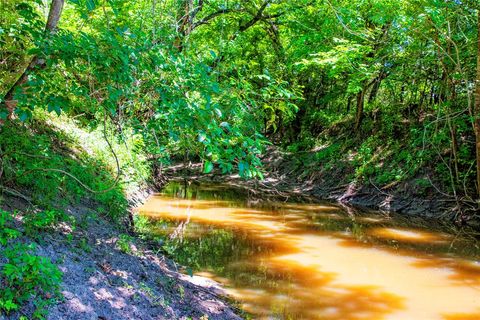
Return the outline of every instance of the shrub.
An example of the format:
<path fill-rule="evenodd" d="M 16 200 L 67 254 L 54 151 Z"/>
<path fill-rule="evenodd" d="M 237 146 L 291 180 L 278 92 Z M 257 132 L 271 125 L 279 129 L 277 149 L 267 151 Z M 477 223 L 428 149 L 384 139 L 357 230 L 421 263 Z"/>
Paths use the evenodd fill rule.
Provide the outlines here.
<path fill-rule="evenodd" d="M 9 313 L 17 310 L 31 298 L 37 309 L 34 314 L 35 318 L 44 318 L 45 312 L 45 307 L 52 302 L 59 294 L 59 290 L 62 274 L 58 269 L 48 258 L 31 254 L 35 247 L 33 244 L 29 245 L 21 244 L 17 243 L 8 247 L 2 251 L 6 262 L 1 266 L 0 273 L 0 312 L 4 312 Z"/>
<path fill-rule="evenodd" d="M 116 244 L 117 244 L 118 249 L 122 252 L 126 254 L 132 254 L 131 242 L 133 241 L 133 238 L 130 236 L 126 234 L 121 234 Z"/>
<path fill-rule="evenodd" d="M 12 215 L 11 213 L 6 211 L 0 210 L 0 245 L 2 246 L 6 246 L 9 240 L 13 239 L 19 236 L 21 234 L 18 231 L 9 227 L 11 224 L 13 220 Z"/>
<path fill-rule="evenodd" d="M 66 221 L 66 215 L 62 212 L 54 210 L 45 210 L 34 213 L 26 215 L 24 219 L 25 229 L 27 235 L 31 236 L 35 236 L 38 232 L 42 232 L 50 230 L 57 224 L 61 221 Z"/>

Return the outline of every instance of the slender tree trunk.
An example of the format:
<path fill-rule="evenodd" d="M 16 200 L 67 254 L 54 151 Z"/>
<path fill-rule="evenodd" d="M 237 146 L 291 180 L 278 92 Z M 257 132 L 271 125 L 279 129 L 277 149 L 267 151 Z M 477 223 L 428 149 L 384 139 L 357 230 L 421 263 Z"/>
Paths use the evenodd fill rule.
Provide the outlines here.
<path fill-rule="evenodd" d="M 52 0 L 52 1 L 47 22 L 45 30 L 46 33 L 55 33 L 57 29 L 58 24 L 63 8 L 64 4 L 64 0 Z"/>
<path fill-rule="evenodd" d="M 272 42 L 273 48 L 276 54 L 276 55 L 280 62 L 285 63 L 285 50 L 282 44 L 280 37 L 279 28 L 277 24 L 272 21 L 268 21 L 266 30 Z"/>
<path fill-rule="evenodd" d="M 355 125 L 354 130 L 356 131 L 360 128 L 363 118 L 364 109 L 365 95 L 365 91 L 363 88 L 357 95 L 357 105 L 356 110 Z"/>
<path fill-rule="evenodd" d="M 193 0 L 179 0 L 178 4 L 177 13 L 177 25 L 178 23 L 177 31 L 177 35 L 174 44 L 177 48 L 179 52 L 183 51 L 185 44 L 185 38 L 191 33 L 193 25 Z"/>
<path fill-rule="evenodd" d="M 38 56 L 34 56 L 27 67 L 17 80 L 9 90 L 4 97 L 4 102 L 8 112 L 9 117 L 11 117 L 16 106 L 16 101 L 14 101 L 14 95 L 17 88 L 21 88 L 28 80 L 28 75 L 35 69 L 39 68 L 43 68 L 47 65 L 44 59 Z M 64 4 L 64 0 L 52 0 L 51 4 L 48 18 L 45 29 L 45 36 L 47 36 L 56 33 L 57 28 L 58 24 L 63 8 Z"/>
<path fill-rule="evenodd" d="M 448 123 L 451 138 L 452 158 L 455 180 L 456 183 L 460 182 L 459 181 L 459 169 L 458 162 L 459 164 L 458 155 L 458 142 L 457 138 L 456 127 L 454 123 L 452 123 L 451 119 L 449 114 L 447 114 L 447 125 Z"/>
<path fill-rule="evenodd" d="M 476 153 L 477 175 L 477 185 L 478 199 L 480 199 L 480 8 L 478 11 L 478 25 L 477 54 L 477 64 L 476 87 L 475 95 L 474 112 L 474 120 L 476 143 Z"/>
<path fill-rule="evenodd" d="M 424 109 L 424 102 L 426 99 L 426 92 L 428 84 L 428 79 L 426 78 L 423 86 L 422 91 L 419 102 L 419 108 L 421 113 L 423 113 Z"/>
<path fill-rule="evenodd" d="M 375 80 L 374 81 L 373 86 L 370 93 L 368 101 L 369 103 L 373 103 L 375 100 L 377 96 L 382 82 L 386 77 L 387 75 L 384 70 L 381 70 L 379 74 Z"/>

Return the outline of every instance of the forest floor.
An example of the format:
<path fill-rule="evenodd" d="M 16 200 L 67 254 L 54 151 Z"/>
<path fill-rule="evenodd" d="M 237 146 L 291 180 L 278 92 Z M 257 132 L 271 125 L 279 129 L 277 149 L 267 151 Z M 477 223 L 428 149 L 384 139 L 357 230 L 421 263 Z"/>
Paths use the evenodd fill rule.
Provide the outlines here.
<path fill-rule="evenodd" d="M 63 273 L 63 282 L 61 286 L 62 297 L 58 303 L 50 307 L 47 319 L 91 320 L 146 319 L 240 319 L 234 306 L 230 305 L 217 283 L 202 277 L 185 275 L 178 270 L 179 266 L 164 256 L 149 249 L 148 243 L 127 234 L 109 221 L 98 215 L 95 210 L 95 203 L 83 200 L 80 205 L 66 208 L 65 212 L 76 220 L 75 227 L 67 223 L 58 224 L 53 232 L 42 234 L 35 240 L 38 244 L 36 254 L 50 258 Z M 4 210 L 23 210 L 27 204 L 15 198 L 5 200 Z M 29 305 L 20 312 L 7 317 L 0 315 L 0 319 L 18 319 L 33 312 L 34 306 Z M 17 217 L 18 228 L 21 229 L 21 217 Z M 28 242 L 32 240 L 24 237 L 22 241 Z"/>
<path fill-rule="evenodd" d="M 405 217 L 418 217 L 445 221 L 449 224 L 466 225 L 476 228 L 480 228 L 480 217 L 474 214 L 464 217 L 465 208 L 461 202 L 436 192 L 420 195 L 412 180 L 380 187 L 370 181 L 358 182 L 348 181 L 348 173 L 334 168 L 327 170 L 311 168 L 311 163 L 298 165 L 295 154 L 284 152 L 275 147 L 270 147 L 262 159 L 265 173 L 263 181 L 242 179 L 237 175 L 221 175 L 214 171 L 207 175 L 201 173 L 202 166 L 198 163 L 189 165 L 179 164 L 170 167 L 165 170 L 164 175 L 168 177 L 183 177 L 194 180 L 223 182 L 249 189 L 251 192 L 260 194 L 264 196 L 269 194 L 275 197 L 283 197 L 284 199 L 311 198 L 318 200 L 328 200 L 340 203 L 342 205 L 352 205 L 356 207 L 397 213 Z"/>

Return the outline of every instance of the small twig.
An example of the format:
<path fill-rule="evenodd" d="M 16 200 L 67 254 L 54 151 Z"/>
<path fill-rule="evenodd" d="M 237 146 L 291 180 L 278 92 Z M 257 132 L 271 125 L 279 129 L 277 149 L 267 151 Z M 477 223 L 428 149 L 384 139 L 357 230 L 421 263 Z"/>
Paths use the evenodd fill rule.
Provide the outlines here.
<path fill-rule="evenodd" d="M 385 195 L 389 196 L 393 196 L 392 194 L 388 193 L 387 193 L 383 191 L 374 184 L 371 180 L 371 178 L 369 178 L 369 181 L 372 186 L 382 194 Z"/>
<path fill-rule="evenodd" d="M 25 195 L 24 195 L 18 191 L 4 186 L 0 185 L 0 189 L 4 191 L 6 193 L 10 194 L 10 195 L 18 197 L 26 201 L 30 204 L 33 205 L 31 201 L 33 200 L 29 197 Z"/>

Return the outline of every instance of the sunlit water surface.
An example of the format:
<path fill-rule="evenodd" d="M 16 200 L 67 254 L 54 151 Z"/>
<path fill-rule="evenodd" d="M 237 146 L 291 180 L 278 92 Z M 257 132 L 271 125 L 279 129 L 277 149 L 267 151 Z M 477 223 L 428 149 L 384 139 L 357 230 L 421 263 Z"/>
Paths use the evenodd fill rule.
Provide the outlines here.
<path fill-rule="evenodd" d="M 192 269 L 194 273 L 219 281 L 227 290 L 256 319 L 423 319 L 480 319 L 480 268 L 478 244 L 473 240 L 443 232 L 436 228 L 426 229 L 421 222 L 410 223 L 376 212 L 354 212 L 326 203 L 265 202 L 251 199 L 245 192 L 223 185 L 191 185 L 172 183 L 160 194 L 152 197 L 139 211 L 141 215 L 149 218 L 148 229 L 164 239 L 160 245 L 178 261 Z"/>

